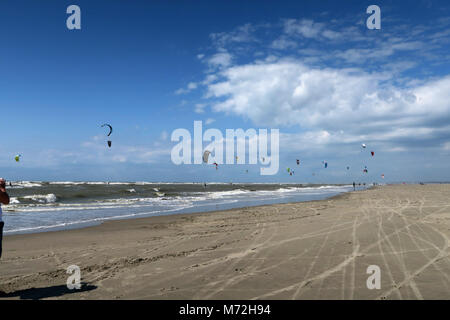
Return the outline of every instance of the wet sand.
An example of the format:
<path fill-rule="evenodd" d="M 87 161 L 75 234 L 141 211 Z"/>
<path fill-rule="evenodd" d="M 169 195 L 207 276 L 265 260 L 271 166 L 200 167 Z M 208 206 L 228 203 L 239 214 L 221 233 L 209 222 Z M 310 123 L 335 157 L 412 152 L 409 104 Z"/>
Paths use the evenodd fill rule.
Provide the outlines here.
<path fill-rule="evenodd" d="M 0 299 L 257 299 L 450 299 L 450 185 L 399 185 L 378 187 L 368 190 L 349 193 L 327 200 L 236 209 L 209 213 L 178 215 L 106 222 L 101 225 L 82 229 L 34 234 L 6 236 L 4 240 L 4 254 L 0 262 Z M 66 289 L 67 269 L 70 265 L 79 265 L 84 286 L 80 291 Z M 380 267 L 380 289 L 367 289 L 367 269 L 371 264 Z"/>

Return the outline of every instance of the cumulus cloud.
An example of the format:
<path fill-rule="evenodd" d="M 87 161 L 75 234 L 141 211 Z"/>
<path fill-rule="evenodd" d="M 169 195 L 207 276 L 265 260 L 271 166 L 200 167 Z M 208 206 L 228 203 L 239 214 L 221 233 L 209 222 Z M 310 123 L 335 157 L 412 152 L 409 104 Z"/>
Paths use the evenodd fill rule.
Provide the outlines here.
<path fill-rule="evenodd" d="M 242 117 L 256 125 L 283 129 L 282 140 L 291 147 L 304 150 L 319 149 L 332 146 L 337 149 L 367 141 L 378 145 L 387 151 L 398 152 L 413 148 L 436 148 L 447 150 L 450 139 L 450 76 L 432 76 L 434 67 L 445 62 L 443 42 L 435 43 L 434 39 L 443 39 L 448 33 L 448 21 L 433 24 L 408 26 L 396 23 L 384 33 L 369 33 L 360 25 L 343 24 L 341 20 L 319 21 L 307 19 L 286 19 L 274 24 L 258 25 L 246 25 L 227 33 L 218 33 L 211 35 L 214 52 L 205 53 L 203 60 L 207 67 L 204 80 L 199 82 L 199 86 L 206 91 L 204 97 L 213 111 Z M 196 104 L 195 112 L 204 114 L 206 103 Z"/>
<path fill-rule="evenodd" d="M 227 67 L 231 64 L 232 60 L 232 58 L 231 54 L 226 51 L 222 51 L 215 54 L 211 57 L 208 60 L 208 65 L 213 68 L 222 68 Z"/>
<path fill-rule="evenodd" d="M 321 136 L 317 143 L 341 142 L 350 141 L 352 137 L 382 141 L 429 141 L 450 135 L 450 76 L 406 89 L 383 83 L 384 78 L 376 73 L 369 73 L 356 69 L 311 68 L 297 60 L 283 59 L 278 61 L 254 63 L 231 67 L 221 72 L 221 80 L 208 85 L 208 97 L 214 101 L 212 107 L 214 111 L 238 115 L 251 120 L 256 124 L 277 127 L 299 126 L 303 131 Z M 345 130 L 346 136 L 337 133 L 341 130 Z"/>

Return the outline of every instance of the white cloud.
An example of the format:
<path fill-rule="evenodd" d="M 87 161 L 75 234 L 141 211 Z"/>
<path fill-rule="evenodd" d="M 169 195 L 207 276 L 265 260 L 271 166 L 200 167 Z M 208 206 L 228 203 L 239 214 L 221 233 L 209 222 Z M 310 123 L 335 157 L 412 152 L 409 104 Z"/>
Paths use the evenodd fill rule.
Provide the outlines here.
<path fill-rule="evenodd" d="M 222 51 L 215 54 L 207 60 L 210 67 L 217 68 L 222 68 L 227 67 L 231 65 L 232 59 L 232 55 L 225 51 Z"/>
<path fill-rule="evenodd" d="M 206 104 L 199 103 L 195 105 L 195 109 L 194 110 L 195 112 L 201 114 L 199 113 L 204 113 L 204 109 L 206 106 Z"/>
<path fill-rule="evenodd" d="M 160 138 L 162 141 L 166 141 L 168 139 L 168 135 L 167 131 L 162 131 L 160 137 Z"/>
<path fill-rule="evenodd" d="M 287 34 L 297 34 L 302 36 L 306 38 L 314 38 L 320 35 L 320 33 L 323 29 L 324 25 L 321 23 L 315 23 L 314 21 L 307 19 L 298 20 L 294 19 L 289 19 L 285 22 L 284 29 Z"/>
<path fill-rule="evenodd" d="M 175 94 L 180 95 L 180 94 L 184 94 L 188 93 L 193 90 L 197 89 L 198 85 L 198 84 L 194 82 L 190 82 L 189 84 L 188 82 L 187 88 L 181 88 L 175 91 Z"/>
<path fill-rule="evenodd" d="M 440 37 L 446 35 L 445 27 L 440 34 L 431 26 L 424 27 L 427 33 L 420 32 L 411 34 L 421 26 L 410 27 L 404 25 L 374 37 L 362 30 L 360 26 L 344 26 L 340 20 L 321 22 L 304 19 L 288 19 L 279 24 L 241 27 L 231 32 L 211 35 L 216 52 L 206 55 L 203 60 L 209 68 L 203 81 L 198 84 L 206 88 L 206 97 L 213 111 L 237 115 L 258 125 L 279 128 L 300 129 L 298 133 L 283 136 L 304 148 L 322 148 L 326 146 L 360 143 L 364 141 L 383 143 L 386 150 L 396 151 L 418 146 L 446 148 L 444 141 L 450 140 L 450 77 L 438 77 L 433 80 L 422 77 L 405 76 L 405 70 L 416 71 L 430 65 L 424 61 L 436 61 L 436 56 L 442 57 L 439 46 L 431 43 L 433 33 Z M 205 103 L 195 105 L 195 113 L 205 112 Z M 266 38 L 257 38 L 257 28 Z"/>
<path fill-rule="evenodd" d="M 444 150 L 449 151 L 450 151 L 450 141 L 449 141 L 445 143 L 444 142 L 443 148 Z"/>
<path fill-rule="evenodd" d="M 222 47 L 234 43 L 246 43 L 256 41 L 252 34 L 255 29 L 254 25 L 249 24 L 246 24 L 238 27 L 234 30 L 230 32 L 211 33 L 210 37 L 216 45 L 218 47 Z"/>
<path fill-rule="evenodd" d="M 170 155 L 170 145 L 167 141 L 168 135 L 166 131 L 162 131 L 160 138 L 160 141 L 165 143 L 158 143 L 159 148 L 155 148 L 155 146 L 147 146 L 123 145 L 113 140 L 113 146 L 110 148 L 107 147 L 104 139 L 99 140 L 95 137 L 88 141 L 83 142 L 81 145 L 82 149 L 70 156 L 79 163 L 107 163 L 111 158 L 113 162 L 128 163 L 157 163 L 161 158 Z M 63 156 L 53 155 L 55 162 L 63 162 L 65 161 Z"/>
<path fill-rule="evenodd" d="M 309 68 L 299 61 L 286 59 L 274 62 L 261 62 L 231 67 L 221 72 L 222 80 L 208 85 L 208 97 L 213 100 L 212 107 L 214 111 L 238 115 L 251 120 L 258 125 L 266 125 L 271 127 L 300 126 L 303 130 L 317 138 L 317 132 L 320 132 L 317 143 L 341 142 L 350 141 L 352 136 L 358 139 L 370 139 L 387 141 L 400 140 L 415 140 L 432 139 L 437 136 L 450 135 L 450 127 L 443 119 L 449 120 L 450 110 L 450 76 L 407 89 L 398 88 L 392 85 L 383 84 L 381 75 L 374 73 L 367 73 L 353 69 Z M 339 134 L 340 130 L 345 130 L 346 136 Z"/>
<path fill-rule="evenodd" d="M 338 40 L 343 38 L 344 32 L 328 29 L 324 23 L 320 23 L 309 19 L 299 19 L 301 20 L 293 19 L 287 19 L 284 23 L 284 34 L 291 36 L 299 36 L 304 38 L 330 40 Z"/>
<path fill-rule="evenodd" d="M 283 36 L 273 41 L 270 46 L 272 48 L 282 50 L 290 48 L 294 48 L 298 46 L 298 42 L 297 42 L 286 37 Z"/>
<path fill-rule="evenodd" d="M 206 119 L 205 124 L 207 125 L 211 124 L 215 122 L 215 119 L 211 118 L 207 118 L 209 119 Z"/>

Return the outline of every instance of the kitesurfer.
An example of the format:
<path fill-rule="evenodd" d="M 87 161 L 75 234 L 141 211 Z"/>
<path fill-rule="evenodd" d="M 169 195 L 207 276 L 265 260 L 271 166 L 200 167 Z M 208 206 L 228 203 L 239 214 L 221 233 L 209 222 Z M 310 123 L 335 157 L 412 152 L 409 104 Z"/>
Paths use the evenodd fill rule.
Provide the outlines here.
<path fill-rule="evenodd" d="M 106 135 L 109 137 L 113 131 L 113 129 L 111 125 L 106 123 L 104 124 L 100 127 L 105 127 L 105 126 L 109 127 L 109 133 Z M 113 142 L 109 140 L 107 141 L 108 147 L 111 147 L 112 143 Z"/>
<path fill-rule="evenodd" d="M 10 201 L 9 195 L 6 191 L 6 181 L 2 178 L 0 178 L 0 259 L 2 255 L 2 240 L 4 223 L 2 219 L 2 213 L 1 204 L 3 204 L 8 205 Z"/>

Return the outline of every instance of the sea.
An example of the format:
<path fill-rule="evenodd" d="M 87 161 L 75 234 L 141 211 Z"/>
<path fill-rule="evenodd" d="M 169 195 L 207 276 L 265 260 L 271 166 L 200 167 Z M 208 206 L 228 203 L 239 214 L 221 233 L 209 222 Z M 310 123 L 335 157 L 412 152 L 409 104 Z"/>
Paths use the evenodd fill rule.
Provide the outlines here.
<path fill-rule="evenodd" d="M 11 183 L 7 188 L 10 198 L 10 205 L 3 205 L 4 235 L 13 234 L 32 233 L 79 228 L 95 225 L 107 220 L 122 219 L 199 212 L 205 212 L 270 204 L 320 200 L 353 190 L 353 185 L 274 184 L 252 183 L 247 184 L 215 183 L 162 183 L 140 182 L 59 182 L 21 181 Z M 359 190 L 365 186 L 358 186 Z"/>

